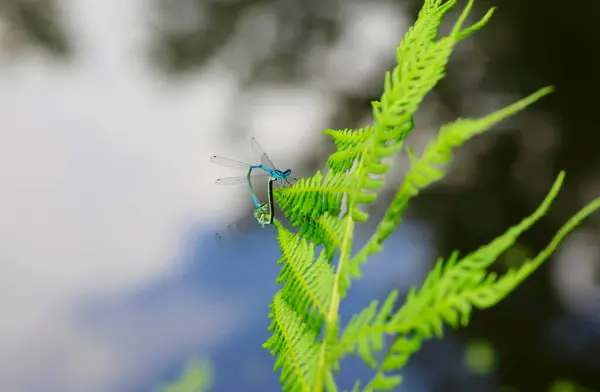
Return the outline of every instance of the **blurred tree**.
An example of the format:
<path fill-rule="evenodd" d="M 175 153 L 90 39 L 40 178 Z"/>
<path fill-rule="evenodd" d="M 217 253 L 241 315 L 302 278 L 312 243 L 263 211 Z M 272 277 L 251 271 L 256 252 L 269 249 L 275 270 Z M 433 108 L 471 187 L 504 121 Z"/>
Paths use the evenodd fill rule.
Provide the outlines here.
<path fill-rule="evenodd" d="M 54 0 L 0 0 L 0 56 L 5 57 L 12 56 L 25 48 L 32 48 L 39 49 L 59 58 L 65 58 L 71 54 L 71 43 Z"/>
<path fill-rule="evenodd" d="M 155 0 L 158 15 L 152 22 L 155 39 L 151 48 L 152 57 L 163 70 L 176 74 L 201 68 L 215 56 L 227 49 L 238 33 L 244 32 L 243 40 L 238 44 L 243 47 L 234 56 L 224 59 L 225 67 L 248 74 L 248 80 L 274 80 L 287 81 L 306 78 L 306 69 L 301 66 L 309 51 L 323 45 L 327 46 L 335 41 L 339 32 L 340 9 L 338 0 L 207 0 Z"/>

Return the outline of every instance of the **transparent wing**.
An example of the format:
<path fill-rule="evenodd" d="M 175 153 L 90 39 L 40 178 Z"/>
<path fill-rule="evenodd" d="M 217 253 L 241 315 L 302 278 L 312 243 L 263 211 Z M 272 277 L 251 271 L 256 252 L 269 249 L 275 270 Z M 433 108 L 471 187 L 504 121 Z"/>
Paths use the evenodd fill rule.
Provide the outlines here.
<path fill-rule="evenodd" d="M 247 168 L 252 165 L 247 163 L 239 161 L 229 158 L 227 158 L 219 156 L 211 156 L 210 160 L 214 163 L 222 166 L 231 167 L 240 167 Z"/>
<path fill-rule="evenodd" d="M 262 165 L 266 166 L 271 169 L 275 171 L 276 167 L 262 148 L 258 142 L 253 136 L 250 140 L 251 147 L 254 152 L 258 155 L 260 156 L 261 162 Z"/>
<path fill-rule="evenodd" d="M 230 224 L 223 230 L 215 234 L 215 238 L 219 244 L 224 245 L 228 243 L 233 240 L 236 235 L 241 234 L 247 233 L 252 230 L 252 228 L 260 227 L 260 226 L 253 215 L 248 215 L 239 220 L 234 222 Z"/>
<path fill-rule="evenodd" d="M 285 180 L 286 181 L 286 185 L 284 186 L 290 186 L 290 188 L 293 184 L 294 183 L 298 181 L 298 179 L 296 178 L 290 178 Z"/>
<path fill-rule="evenodd" d="M 246 234 L 253 230 L 257 228 L 261 228 L 261 226 L 253 214 L 250 214 L 230 224 L 223 230 L 215 234 L 215 239 L 220 245 L 224 245 L 232 242 L 236 235 L 241 235 Z"/>
<path fill-rule="evenodd" d="M 298 180 L 295 178 L 291 178 L 287 179 L 276 179 L 275 183 L 277 187 L 283 187 L 283 188 L 287 187 L 291 187 L 293 182 L 295 182 Z"/>
<path fill-rule="evenodd" d="M 247 183 L 247 176 L 238 176 L 236 177 L 232 177 L 220 178 L 215 181 L 216 186 L 217 185 L 232 185 L 236 184 Z M 252 175 L 251 173 L 251 178 L 254 179 L 263 177 L 267 177 L 270 175 L 267 173 L 255 172 L 253 171 Z M 253 173 L 258 173 L 256 174 Z"/>

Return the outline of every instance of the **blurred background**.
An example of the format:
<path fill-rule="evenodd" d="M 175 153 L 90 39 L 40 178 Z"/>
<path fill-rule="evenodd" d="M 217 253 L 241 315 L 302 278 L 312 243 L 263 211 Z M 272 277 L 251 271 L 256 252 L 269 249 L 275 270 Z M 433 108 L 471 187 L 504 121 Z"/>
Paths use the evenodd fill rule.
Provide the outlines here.
<path fill-rule="evenodd" d="M 395 49 L 423 3 L 417 0 L 180 0 L 116 1 L 4 0 L 0 2 L 0 218 L 0 304 L 0 390 L 7 392 L 68 391 L 148 391 L 177 377 L 189 360 L 208 357 L 216 370 L 214 391 L 279 391 L 278 374 L 271 374 L 273 359 L 260 345 L 268 338 L 268 305 L 276 287 L 278 249 L 272 229 L 259 230 L 233 237 L 226 248 L 215 243 L 214 234 L 252 210 L 244 187 L 215 187 L 214 178 L 245 174 L 210 164 L 210 154 L 252 161 L 248 138 L 254 135 L 281 169 L 292 168 L 298 177 L 322 168 L 334 145 L 320 132 L 327 128 L 356 128 L 371 122 L 371 102 L 380 97 L 384 72 L 395 66 Z M 341 313 L 345 320 L 372 300 L 421 282 L 437 256 L 447 257 L 454 248 L 466 253 L 498 236 L 537 207 L 562 168 L 567 172 L 566 182 L 549 215 L 533 227 L 497 264 L 500 271 L 543 249 L 560 226 L 582 206 L 600 194 L 600 115 L 593 92 L 600 90 L 600 2 L 566 3 L 559 1 L 477 0 L 470 20 L 477 20 L 492 6 L 499 6 L 488 26 L 460 44 L 451 59 L 447 75 L 415 115 L 416 127 L 408 142 L 419 153 L 442 124 L 458 117 L 485 115 L 552 83 L 557 91 L 459 150 L 446 178 L 414 200 L 402 226 L 364 268 L 365 278 L 354 285 Z M 492 310 L 475 312 L 469 327 L 427 344 L 404 370 L 403 391 L 600 391 L 600 217 L 597 213 L 566 240 L 559 252 L 508 298 Z M 371 216 L 380 215 L 406 170 L 406 159 L 400 157 Z M 371 373 L 356 359 L 345 361 L 339 386 L 349 388 L 357 376 L 366 380 Z M 460 0 L 441 31 L 445 33 L 466 2 Z M 373 226 L 365 225 L 356 241 L 363 242 Z"/>

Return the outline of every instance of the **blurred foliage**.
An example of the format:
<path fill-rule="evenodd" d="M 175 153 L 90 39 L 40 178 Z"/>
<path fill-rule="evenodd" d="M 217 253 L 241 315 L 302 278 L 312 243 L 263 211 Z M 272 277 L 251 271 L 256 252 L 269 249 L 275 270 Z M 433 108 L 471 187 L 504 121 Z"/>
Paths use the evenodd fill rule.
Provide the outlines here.
<path fill-rule="evenodd" d="M 63 58 L 71 53 L 71 43 L 60 12 L 54 0 L 0 0 L 0 24 L 2 28 L 0 32 L 0 52 L 7 51 L 10 55 L 26 47 L 34 47 L 54 56 Z"/>
<path fill-rule="evenodd" d="M 161 387 L 156 391 L 161 392 L 205 392 L 212 386 L 212 382 L 214 375 L 214 371 L 209 362 L 196 360 L 188 364 L 182 373 L 179 379 L 167 385 Z"/>
<path fill-rule="evenodd" d="M 566 379 L 559 379 L 554 382 L 549 389 L 549 392 L 593 392 L 593 391 Z"/>
<path fill-rule="evenodd" d="M 487 341 L 483 339 L 475 339 L 467 344 L 464 360 L 467 367 L 472 374 L 488 374 L 493 371 L 496 359 L 496 353 L 492 345 Z"/>
<path fill-rule="evenodd" d="M 243 38 L 241 44 L 243 48 L 235 56 L 224 60 L 226 66 L 233 70 L 239 70 L 251 74 L 250 79 L 287 81 L 306 78 L 305 70 L 300 66 L 308 53 L 316 47 L 331 44 L 338 37 L 339 29 L 340 9 L 338 0 L 237 0 L 155 0 L 158 17 L 151 22 L 155 34 L 151 52 L 156 64 L 168 72 L 177 73 L 200 69 L 242 32 Z M 255 63 L 249 60 L 259 52 L 263 52 L 266 46 L 271 46 L 271 50 Z"/>

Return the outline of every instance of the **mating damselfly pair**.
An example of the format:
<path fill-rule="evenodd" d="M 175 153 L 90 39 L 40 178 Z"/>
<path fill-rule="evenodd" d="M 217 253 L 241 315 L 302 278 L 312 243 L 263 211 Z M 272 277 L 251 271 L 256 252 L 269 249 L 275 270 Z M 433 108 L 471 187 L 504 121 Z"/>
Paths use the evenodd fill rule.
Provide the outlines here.
<path fill-rule="evenodd" d="M 247 169 L 247 176 L 241 176 L 216 179 L 215 184 L 222 185 L 246 184 L 254 204 L 254 209 L 253 214 L 229 225 L 226 232 L 216 233 L 217 240 L 221 240 L 230 235 L 232 231 L 238 231 L 242 232 L 250 228 L 255 220 L 263 227 L 272 223 L 275 216 L 275 211 L 273 197 L 273 186 L 275 185 L 284 187 L 291 186 L 290 178 L 291 170 L 289 169 L 283 171 L 276 168 L 272 161 L 266 153 L 261 147 L 255 138 L 250 138 L 251 147 L 255 154 L 260 156 L 260 164 L 252 164 L 232 159 L 219 156 L 212 156 L 210 161 L 222 166 Z M 264 203 L 260 202 L 254 190 L 252 180 L 267 177 L 268 177 L 267 189 L 268 201 Z"/>

